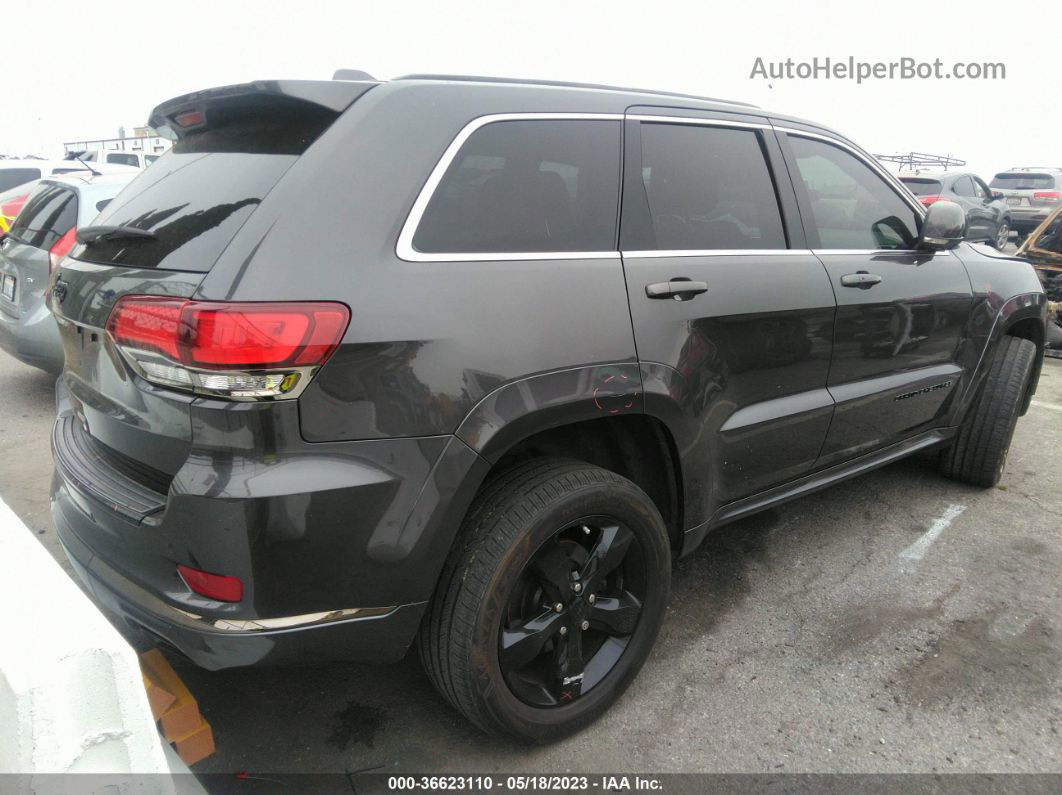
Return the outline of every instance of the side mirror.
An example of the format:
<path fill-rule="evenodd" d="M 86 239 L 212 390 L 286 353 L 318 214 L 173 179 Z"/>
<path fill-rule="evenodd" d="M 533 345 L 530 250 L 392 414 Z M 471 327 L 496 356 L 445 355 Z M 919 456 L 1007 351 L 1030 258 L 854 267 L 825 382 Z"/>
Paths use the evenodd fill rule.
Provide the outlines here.
<path fill-rule="evenodd" d="M 1005 198 L 1004 194 L 1000 191 L 992 191 L 990 195 L 993 200 L 1004 200 Z"/>
<path fill-rule="evenodd" d="M 916 246 L 918 250 L 933 252 L 953 249 L 964 240 L 967 230 L 967 219 L 964 209 L 955 202 L 941 200 L 933 203 L 928 208 Z"/>

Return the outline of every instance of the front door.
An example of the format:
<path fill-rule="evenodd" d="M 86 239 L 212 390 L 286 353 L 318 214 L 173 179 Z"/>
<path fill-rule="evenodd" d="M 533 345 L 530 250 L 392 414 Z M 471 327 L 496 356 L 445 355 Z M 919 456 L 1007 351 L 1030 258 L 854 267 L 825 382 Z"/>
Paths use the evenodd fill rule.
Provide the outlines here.
<path fill-rule="evenodd" d="M 948 251 L 931 256 L 914 250 L 921 218 L 919 207 L 900 193 L 870 159 L 844 143 L 815 134 L 792 131 L 780 136 L 790 159 L 809 243 L 825 266 L 837 300 L 837 315 L 828 385 L 837 407 L 818 465 L 823 467 L 895 442 L 941 424 L 964 372 L 955 360 L 972 304 L 971 286 L 963 264 Z"/>
<path fill-rule="evenodd" d="M 826 389 L 833 331 L 834 297 L 823 266 L 805 245 L 795 209 L 795 199 L 769 124 L 762 117 L 634 107 L 627 113 L 621 247 L 639 358 L 645 379 L 658 375 L 670 397 L 680 404 L 691 430 L 680 451 L 702 476 L 686 482 L 686 500 L 692 515 L 708 503 L 717 506 L 808 472 L 815 462 L 831 418 L 832 400 Z"/>

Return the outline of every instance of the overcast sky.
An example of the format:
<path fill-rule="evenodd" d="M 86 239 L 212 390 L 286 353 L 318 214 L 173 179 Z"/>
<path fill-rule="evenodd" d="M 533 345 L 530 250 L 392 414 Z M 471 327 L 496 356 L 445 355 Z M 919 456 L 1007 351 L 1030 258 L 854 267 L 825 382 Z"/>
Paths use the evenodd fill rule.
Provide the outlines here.
<path fill-rule="evenodd" d="M 729 2 L 590 2 L 542 0 L 518 4 L 495 0 L 413 2 L 185 0 L 155 3 L 96 1 L 88 5 L 37 0 L 6 6 L 0 55 L 6 68 L 0 108 L 0 153 L 60 156 L 64 140 L 117 136 L 117 127 L 142 125 L 157 102 L 197 89 L 264 78 L 329 78 L 338 67 L 359 68 L 383 79 L 418 71 L 546 78 L 670 90 L 739 100 L 824 123 L 845 133 L 876 154 L 914 150 L 960 157 L 988 179 L 994 171 L 1021 164 L 1062 166 L 1062 110 L 1048 77 L 1062 74 L 1058 34 L 1062 27 L 1062 2 L 1046 0 L 1009 4 L 996 0 L 953 2 L 796 2 L 733 0 Z M 954 62 L 1003 62 L 1006 80 L 930 80 L 766 80 L 749 78 L 756 59 L 808 61 L 815 57 L 866 61 L 943 60 L 947 71 Z M 1021 5 L 1020 18 L 1008 19 L 1007 12 Z"/>

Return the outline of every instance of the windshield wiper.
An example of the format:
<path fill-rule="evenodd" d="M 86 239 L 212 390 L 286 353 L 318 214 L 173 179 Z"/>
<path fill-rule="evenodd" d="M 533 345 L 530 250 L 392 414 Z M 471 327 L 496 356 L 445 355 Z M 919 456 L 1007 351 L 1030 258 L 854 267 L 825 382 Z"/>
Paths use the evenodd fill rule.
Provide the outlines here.
<path fill-rule="evenodd" d="M 157 235 L 152 231 L 129 226 L 115 226 L 102 225 L 86 227 L 78 230 L 75 236 L 78 242 L 84 244 L 90 244 L 97 241 L 123 238 L 134 239 L 157 239 Z"/>

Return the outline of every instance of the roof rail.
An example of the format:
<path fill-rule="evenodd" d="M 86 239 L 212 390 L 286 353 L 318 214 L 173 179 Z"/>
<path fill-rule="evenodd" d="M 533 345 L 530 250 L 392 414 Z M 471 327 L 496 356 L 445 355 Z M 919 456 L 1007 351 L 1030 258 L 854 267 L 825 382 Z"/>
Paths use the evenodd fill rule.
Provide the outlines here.
<path fill-rule="evenodd" d="M 1019 167 L 1013 167 L 1006 170 L 1011 171 L 1062 171 L 1062 167 L 1034 166 L 1021 166 Z"/>
<path fill-rule="evenodd" d="M 393 80 L 427 80 L 531 85 L 625 92 L 690 99 L 753 108 L 758 108 L 758 106 L 748 103 L 683 93 L 654 90 L 630 88 L 599 84 L 559 81 L 539 79 L 509 78 L 469 75 L 425 74 L 411 74 L 398 77 Z"/>

